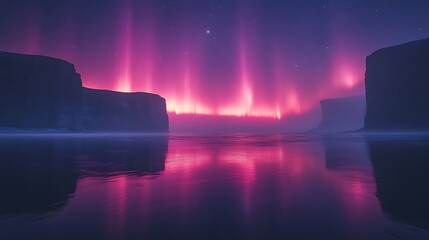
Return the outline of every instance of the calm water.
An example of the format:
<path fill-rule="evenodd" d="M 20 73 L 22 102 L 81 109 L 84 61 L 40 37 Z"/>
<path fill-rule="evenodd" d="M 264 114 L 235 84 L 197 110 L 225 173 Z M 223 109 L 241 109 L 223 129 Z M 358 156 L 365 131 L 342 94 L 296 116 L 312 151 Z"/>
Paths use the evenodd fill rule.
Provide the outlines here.
<path fill-rule="evenodd" d="M 61 136 L 0 136 L 0 239 L 429 239 L 429 135 L 358 135 L 350 134 L 333 136 L 303 135 L 217 135 L 213 136 L 185 135 L 155 136 L 106 135 L 88 136 L 69 135 Z"/>

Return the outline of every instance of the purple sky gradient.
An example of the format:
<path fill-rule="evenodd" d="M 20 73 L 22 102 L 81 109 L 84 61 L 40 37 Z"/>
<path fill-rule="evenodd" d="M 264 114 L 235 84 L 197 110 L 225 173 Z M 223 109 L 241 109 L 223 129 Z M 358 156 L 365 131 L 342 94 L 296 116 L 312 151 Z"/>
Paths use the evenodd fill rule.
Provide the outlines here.
<path fill-rule="evenodd" d="M 425 1 L 381 1 L 377 0 L 359 1 L 355 0 L 346 1 L 250 0 L 246 1 L 220 0 L 182 0 L 104 1 L 100 0 L 64 1 L 25 1 L 15 0 L 0 2 L 0 50 L 32 54 L 41 54 L 65 59 L 75 64 L 77 71 L 81 73 L 84 86 L 95 88 L 123 91 L 143 91 L 156 93 L 166 98 L 169 112 L 243 116 L 261 116 L 279 118 L 286 118 L 291 115 L 303 114 L 318 106 L 320 99 L 362 94 L 364 90 L 365 57 L 376 49 L 429 36 L 429 4 Z"/>

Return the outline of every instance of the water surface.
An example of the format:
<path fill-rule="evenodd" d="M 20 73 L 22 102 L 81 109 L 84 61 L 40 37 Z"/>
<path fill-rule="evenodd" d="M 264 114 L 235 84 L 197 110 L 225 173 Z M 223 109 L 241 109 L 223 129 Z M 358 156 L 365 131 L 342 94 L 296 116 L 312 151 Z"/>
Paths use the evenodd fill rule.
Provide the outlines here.
<path fill-rule="evenodd" d="M 49 135 L 0 135 L 0 239 L 429 239 L 429 136 L 422 134 L 363 135 L 355 134 L 329 135 L 254 135 L 242 134 L 220 135 L 173 135 L 165 136 L 147 135 Z"/>

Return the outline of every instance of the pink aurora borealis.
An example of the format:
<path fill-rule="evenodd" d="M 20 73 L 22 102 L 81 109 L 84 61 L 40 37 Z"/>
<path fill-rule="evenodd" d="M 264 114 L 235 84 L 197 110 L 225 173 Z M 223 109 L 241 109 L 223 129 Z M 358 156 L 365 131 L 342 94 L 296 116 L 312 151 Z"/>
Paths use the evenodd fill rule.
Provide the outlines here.
<path fill-rule="evenodd" d="M 414 20 L 402 21 L 396 30 L 386 29 L 382 34 L 376 31 L 387 23 L 390 16 L 386 13 L 385 20 L 376 22 L 377 16 L 373 10 L 381 6 L 368 3 L 332 1 L 172 1 L 153 0 L 146 1 L 60 1 L 49 3 L 5 4 L 2 9 L 0 28 L 3 34 L 0 38 L 0 50 L 59 57 L 74 63 L 86 87 L 130 92 L 141 91 L 159 94 L 166 99 L 169 112 L 179 114 L 194 114 L 266 117 L 280 119 L 293 115 L 300 115 L 317 108 L 321 99 L 361 94 L 364 90 L 365 57 L 378 48 L 418 37 L 423 33 L 417 31 L 406 36 L 399 34 L 410 30 Z"/>

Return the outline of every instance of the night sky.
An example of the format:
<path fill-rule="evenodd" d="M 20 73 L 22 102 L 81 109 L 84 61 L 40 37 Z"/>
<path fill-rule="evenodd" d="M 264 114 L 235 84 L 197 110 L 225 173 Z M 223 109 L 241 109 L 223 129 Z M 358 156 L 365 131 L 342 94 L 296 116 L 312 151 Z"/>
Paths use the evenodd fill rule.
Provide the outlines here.
<path fill-rule="evenodd" d="M 327 0 L 176 0 L 137 0 L 131 1 L 81 0 L 9 1 L 1 0 L 0 5 L 0 50 L 57 57 L 74 63 L 86 87 L 124 91 L 143 91 L 156 93 L 166 98 L 169 112 L 245 116 L 260 116 L 282 118 L 295 114 L 302 114 L 318 106 L 320 99 L 362 94 L 364 90 L 365 57 L 377 49 L 429 36 L 429 1 Z"/>

